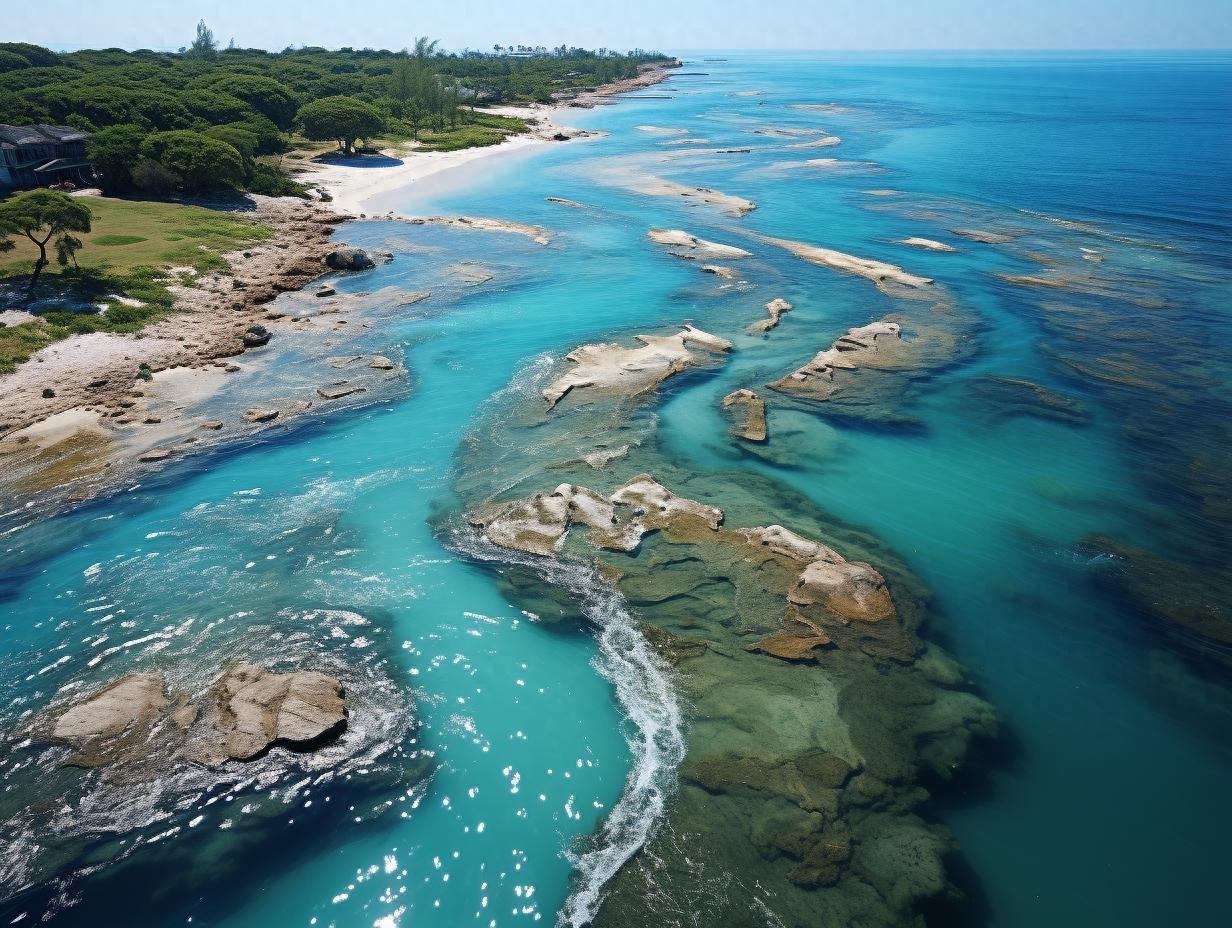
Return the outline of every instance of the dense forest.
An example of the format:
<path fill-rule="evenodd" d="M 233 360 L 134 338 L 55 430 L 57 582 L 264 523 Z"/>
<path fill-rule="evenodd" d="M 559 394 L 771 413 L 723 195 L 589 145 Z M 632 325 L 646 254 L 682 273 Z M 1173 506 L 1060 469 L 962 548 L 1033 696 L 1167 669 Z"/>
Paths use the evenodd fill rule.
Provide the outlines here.
<path fill-rule="evenodd" d="M 0 124 L 53 123 L 91 131 L 90 154 L 107 192 L 143 191 L 157 194 L 231 188 L 274 194 L 302 193 L 269 156 L 286 151 L 297 138 L 335 142 L 349 154 L 358 139 L 414 138 L 437 150 L 495 143 L 507 132 L 526 129 L 522 122 L 483 113 L 482 103 L 551 101 L 554 94 L 634 76 L 640 64 L 664 57 L 640 52 L 625 54 L 563 47 L 504 53 L 441 54 L 435 42 L 418 38 L 405 50 L 288 48 L 280 52 L 219 46 L 203 22 L 192 44 L 176 53 L 108 49 L 58 53 L 27 43 L 0 43 Z"/>

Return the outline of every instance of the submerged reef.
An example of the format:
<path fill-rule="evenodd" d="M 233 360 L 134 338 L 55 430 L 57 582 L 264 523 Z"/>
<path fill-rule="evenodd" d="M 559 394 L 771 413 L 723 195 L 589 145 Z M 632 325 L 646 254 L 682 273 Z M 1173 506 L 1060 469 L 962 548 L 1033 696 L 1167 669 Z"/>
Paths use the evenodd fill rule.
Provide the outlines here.
<path fill-rule="evenodd" d="M 824 924 L 899 925 L 913 921 L 924 901 L 953 891 L 943 863 L 953 841 L 918 813 L 929 794 L 923 783 L 946 781 L 961 767 L 972 740 L 997 734 L 995 711 L 971 690 L 961 666 L 918 634 L 928 611 L 928 593 L 899 559 L 876 540 L 841 523 L 783 485 L 751 473 L 697 473 L 660 448 L 650 393 L 631 398 L 601 394 L 590 403 L 544 412 L 531 381 L 506 396 L 506 405 L 489 411 L 519 439 L 498 448 L 481 439 L 492 424 L 480 424 L 460 452 L 457 484 L 471 527 L 487 545 L 487 563 L 505 549 L 510 567 L 500 570 L 503 593 L 550 625 L 576 612 L 542 585 L 554 569 L 533 573 L 533 563 L 585 562 L 618 590 L 661 660 L 670 665 L 683 704 L 686 753 L 664 817 L 639 852 L 616 871 L 599 896 L 592 923 L 603 926 L 644 925 L 651 899 L 656 925 L 805 926 Z M 589 448 L 606 454 L 601 474 L 585 461 Z M 583 852 L 603 854 L 602 833 Z"/>

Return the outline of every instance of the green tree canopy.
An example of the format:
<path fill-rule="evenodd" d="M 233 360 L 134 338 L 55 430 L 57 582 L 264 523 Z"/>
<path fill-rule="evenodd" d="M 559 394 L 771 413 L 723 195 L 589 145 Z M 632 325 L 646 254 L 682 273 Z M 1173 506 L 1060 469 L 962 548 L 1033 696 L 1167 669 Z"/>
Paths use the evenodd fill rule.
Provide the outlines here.
<path fill-rule="evenodd" d="M 230 144 L 191 130 L 178 130 L 151 134 L 142 144 L 140 151 L 141 157 L 158 163 L 179 177 L 183 189 L 188 192 L 198 192 L 242 188 L 246 175 L 244 160 L 240 152 Z"/>
<path fill-rule="evenodd" d="M 346 154 L 353 154 L 356 139 L 372 137 L 384 129 L 384 120 L 373 107 L 353 97 L 335 96 L 307 103 L 299 111 L 297 121 L 306 137 L 318 141 L 335 140 Z"/>
<path fill-rule="evenodd" d="M 133 124 L 120 124 L 105 128 L 92 134 L 87 141 L 87 151 L 89 158 L 100 178 L 100 185 L 107 193 L 119 193 L 132 190 L 134 185 L 131 172 L 139 157 L 142 144 L 148 134 L 147 130 Z"/>
<path fill-rule="evenodd" d="M 61 60 L 60 56 L 46 48 L 31 43 L 17 42 L 5 42 L 0 44 L 0 51 L 20 56 L 28 62 L 30 66 L 39 67 L 51 67 L 60 64 Z"/>
<path fill-rule="evenodd" d="M 217 93 L 226 94 L 244 101 L 255 110 L 269 119 L 282 130 L 288 129 L 292 123 L 301 100 L 289 87 L 274 79 L 257 75 L 235 74 L 210 83 L 208 87 Z"/>
<path fill-rule="evenodd" d="M 82 200 L 52 190 L 34 190 L 14 196 L 0 203 L 0 251 L 13 248 L 12 235 L 24 235 L 40 250 L 30 282 L 31 294 L 42 271 L 48 263 L 47 246 L 52 243 L 61 264 L 67 264 L 82 244 L 72 232 L 90 232 L 92 217 L 90 209 Z"/>

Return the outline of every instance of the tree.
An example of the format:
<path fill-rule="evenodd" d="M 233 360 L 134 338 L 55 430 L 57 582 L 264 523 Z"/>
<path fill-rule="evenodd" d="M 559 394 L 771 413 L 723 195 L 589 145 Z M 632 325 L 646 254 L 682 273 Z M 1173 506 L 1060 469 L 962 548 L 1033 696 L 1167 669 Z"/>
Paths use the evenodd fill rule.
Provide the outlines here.
<path fill-rule="evenodd" d="M 108 193 L 124 192 L 133 188 L 132 170 L 140 155 L 141 146 L 149 132 L 132 124 L 121 124 L 108 127 L 92 134 L 87 141 L 87 150 L 90 161 L 100 178 L 100 186 Z"/>
<path fill-rule="evenodd" d="M 243 186 L 247 175 L 243 155 L 230 144 L 191 130 L 178 130 L 151 134 L 141 145 L 141 154 L 143 158 L 158 162 L 167 170 L 179 176 L 184 189 L 190 193 L 223 189 L 235 189 Z"/>
<path fill-rule="evenodd" d="M 208 89 L 237 98 L 245 102 L 259 113 L 272 121 L 282 131 L 290 127 L 301 101 L 300 97 L 283 83 L 268 77 L 249 74 L 233 74 L 208 84 Z"/>
<path fill-rule="evenodd" d="M 415 93 L 417 82 L 417 73 L 416 63 L 406 55 L 400 55 L 394 65 L 390 77 L 390 95 L 398 102 L 400 111 Z"/>
<path fill-rule="evenodd" d="M 206 25 L 203 19 L 197 25 L 195 38 L 187 50 L 186 54 L 193 57 L 207 58 L 211 59 L 217 56 L 217 42 L 212 31 Z"/>
<path fill-rule="evenodd" d="M 30 282 L 28 296 L 32 296 L 40 274 L 48 263 L 47 246 L 53 239 L 59 261 L 63 266 L 81 248 L 82 242 L 70 233 L 77 232 L 90 232 L 92 215 L 88 206 L 81 200 L 56 191 L 46 190 L 33 190 L 13 197 L 0 204 L 0 244 L 0 250 L 9 250 L 14 246 L 9 236 L 23 234 L 40 250 Z"/>
<path fill-rule="evenodd" d="M 381 116 L 373 107 L 353 97 L 333 96 L 310 102 L 300 108 L 297 120 L 305 136 L 314 140 L 335 140 L 346 155 L 353 154 L 355 139 L 370 138 L 384 129 L 384 122 Z"/>

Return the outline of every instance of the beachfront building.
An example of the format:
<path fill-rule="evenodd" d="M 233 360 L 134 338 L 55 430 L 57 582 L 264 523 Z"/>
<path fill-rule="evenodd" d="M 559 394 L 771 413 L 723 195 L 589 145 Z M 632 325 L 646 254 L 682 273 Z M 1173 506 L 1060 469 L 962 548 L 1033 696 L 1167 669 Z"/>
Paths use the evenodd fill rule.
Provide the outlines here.
<path fill-rule="evenodd" d="M 80 186 L 87 186 L 93 182 L 93 170 L 86 156 L 85 142 L 89 134 L 75 128 L 42 124 L 23 126 L 0 125 L 0 190 L 46 187 L 67 181 Z"/>

